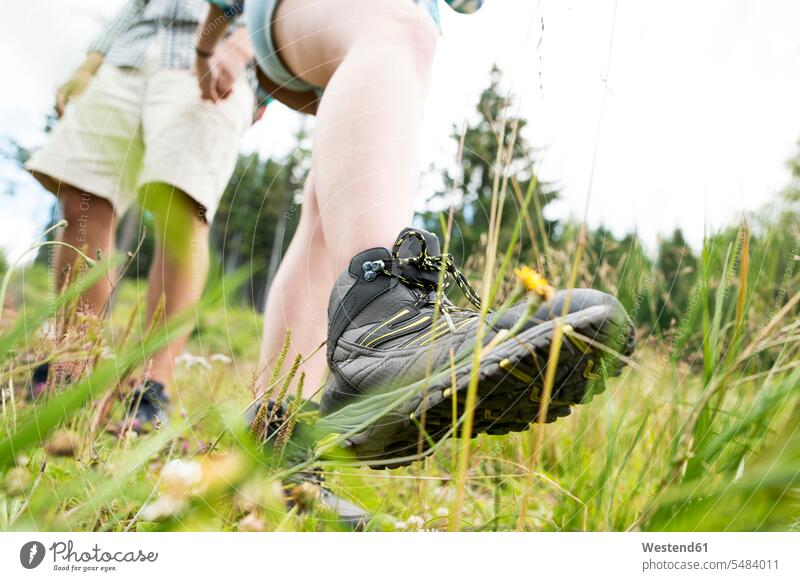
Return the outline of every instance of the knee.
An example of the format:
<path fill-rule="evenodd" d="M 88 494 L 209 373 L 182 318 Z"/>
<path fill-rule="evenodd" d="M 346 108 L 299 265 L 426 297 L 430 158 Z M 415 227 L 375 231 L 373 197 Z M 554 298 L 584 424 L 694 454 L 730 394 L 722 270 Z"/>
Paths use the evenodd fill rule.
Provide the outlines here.
<path fill-rule="evenodd" d="M 82 199 L 82 194 L 76 190 L 72 190 L 60 194 L 59 198 L 62 205 L 63 216 L 69 225 L 75 225 L 81 220 L 82 214 L 86 214 L 85 210 L 87 201 Z"/>
<path fill-rule="evenodd" d="M 108 221 L 110 224 L 113 217 L 113 209 L 111 205 L 107 200 L 73 188 L 70 188 L 60 192 L 59 197 L 62 207 L 64 219 L 72 226 L 82 225 L 86 226 L 89 221 Z"/>
<path fill-rule="evenodd" d="M 166 226 L 181 224 L 196 224 L 205 225 L 207 221 L 204 207 L 183 191 L 166 183 L 154 183 L 143 186 L 139 196 L 140 206 L 151 213 L 157 225 Z"/>

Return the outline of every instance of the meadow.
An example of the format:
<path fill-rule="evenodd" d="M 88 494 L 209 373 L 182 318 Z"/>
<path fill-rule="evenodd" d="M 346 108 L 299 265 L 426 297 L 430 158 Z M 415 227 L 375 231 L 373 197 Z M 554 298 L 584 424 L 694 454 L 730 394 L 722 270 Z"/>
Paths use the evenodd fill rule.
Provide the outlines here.
<path fill-rule="evenodd" d="M 556 288 L 593 287 L 618 295 L 636 326 L 637 348 L 620 377 L 610 378 L 604 391 L 553 424 L 537 425 L 522 433 L 472 438 L 469 399 L 450 439 L 439 444 L 425 460 L 394 470 L 371 470 L 337 447 L 343 434 L 330 433 L 310 438 L 311 457 L 296 465 L 293 432 L 314 433 L 315 413 L 293 411 L 280 436 L 268 445 L 253 440 L 242 413 L 253 400 L 257 375 L 269 374 L 273 398 L 283 399 L 289 386 L 303 379 L 291 370 L 257 369 L 262 318 L 245 297 L 278 263 L 275 231 L 291 233 L 297 219 L 297 201 L 308 159 L 299 135 L 297 152 L 280 163 L 242 156 L 214 225 L 211 245 L 219 262 L 198 307 L 158 329 L 146 324 L 142 258 L 151 239 L 129 256 L 105 260 L 81 259 L 89 269 L 62 294 L 55 295 L 50 264 L 58 221 L 31 251 L 41 253 L 38 262 L 25 268 L 0 262 L 0 396 L 0 530 L 93 531 L 329 531 L 343 528 L 318 501 L 319 490 L 313 484 L 291 485 L 292 478 L 312 466 L 320 467 L 327 487 L 372 512 L 367 531 L 461 530 L 468 531 L 763 531 L 800 529 L 800 158 L 789 163 L 790 183 L 772 205 L 706 237 L 701 249 L 689 248 L 678 230 L 655 249 L 644 249 L 635 232 L 622 238 L 578 222 L 547 220 L 545 208 L 558 194 L 535 177 L 536 151 L 525 141 L 524 120 L 504 117 L 515 107 L 499 88 L 500 72 L 493 68 L 491 82 L 465 127 L 453 129 L 460 169 L 439 172 L 442 191 L 431 199 L 432 210 L 417 218 L 430 230 L 437 230 L 479 292 L 495 306 L 526 293 L 514 271 L 525 264 L 535 268 Z M 146 372 L 148 356 L 180 332 L 193 331 L 187 352 L 179 358 L 171 424 L 156 433 L 118 437 L 109 430 L 120 422 L 133 380 Z M 76 309 L 78 290 L 106 275 L 116 281 L 113 303 L 101 320 L 87 318 Z M 52 365 L 50 392 L 34 405 L 23 397 L 33 367 L 45 360 Z M 320 386 L 304 385 L 303 395 L 314 398 Z M 547 393 L 554 380 L 545 371 L 540 379 Z M 548 364 L 556 363 L 559 340 Z"/>
<path fill-rule="evenodd" d="M 662 333 L 641 325 L 637 330 L 638 347 L 628 367 L 588 404 L 576 407 L 570 416 L 523 433 L 444 441 L 426 460 L 396 470 L 371 470 L 341 453 L 318 458 L 328 487 L 372 511 L 368 530 L 395 531 L 442 530 L 498 531 L 795 530 L 800 526 L 800 342 L 796 253 L 777 259 L 771 229 L 755 234 L 745 224 L 706 241 L 681 317 Z M 199 309 L 174 322 L 168 330 L 146 328 L 143 319 L 143 286 L 125 279 L 118 286 L 113 308 L 103 322 L 87 319 L 75 310 L 76 284 L 60 297 L 53 296 L 46 267 L 21 270 L 6 269 L 3 288 L 6 300 L 0 337 L 0 368 L 3 390 L 0 423 L 0 530 L 139 531 L 293 531 L 340 530 L 338 522 L 317 503 L 313 484 L 290 488 L 291 504 L 281 483 L 299 469 L 284 462 L 280 446 L 262 447 L 253 442 L 241 414 L 252 399 L 261 324 L 260 315 L 230 296 L 242 279 L 238 272 L 211 283 Z M 120 419 L 128 382 L 155 349 L 175 333 L 196 324 L 187 354 L 180 358 L 173 422 L 155 434 L 118 438 L 106 429 Z M 583 284 L 606 287 L 623 297 L 637 326 L 650 308 L 648 299 L 670 291 L 669 283 L 629 253 L 617 264 L 592 255 L 583 229 L 576 229 L 572 251 L 550 251 L 547 271 L 563 273 L 554 285 Z M 60 381 L 46 398 L 34 405 L 23 400 L 24 388 L 34 361 L 53 360 Z M 499 295 L 516 285 L 508 261 L 500 260 L 482 284 L 496 281 Z M 278 374 L 272 378 L 278 396 L 295 377 Z M 106 275 L 106 267 L 98 262 L 80 283 Z M 303 413 L 295 421 L 312 426 L 314 413 Z M 44 322 L 62 331 L 53 335 L 41 331 Z M 512 256 L 518 242 L 512 238 L 504 256 Z"/>

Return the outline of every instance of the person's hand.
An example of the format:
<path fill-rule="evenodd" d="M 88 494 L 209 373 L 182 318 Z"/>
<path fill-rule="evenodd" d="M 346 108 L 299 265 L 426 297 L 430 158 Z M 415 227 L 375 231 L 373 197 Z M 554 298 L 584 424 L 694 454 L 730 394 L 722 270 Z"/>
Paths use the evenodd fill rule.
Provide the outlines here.
<path fill-rule="evenodd" d="M 243 51 L 233 48 L 223 49 L 215 53 L 212 57 L 208 58 L 198 55 L 196 62 L 196 66 L 202 97 L 215 102 L 229 97 L 233 92 L 235 83 L 244 71 L 248 60 Z"/>
<path fill-rule="evenodd" d="M 215 76 L 219 71 L 213 66 L 209 57 L 198 54 L 196 57 L 195 68 L 197 74 L 198 82 L 202 98 L 208 100 L 215 102 L 219 101 L 219 96 L 216 89 L 217 85 Z"/>
<path fill-rule="evenodd" d="M 67 103 L 85 91 L 93 76 L 92 72 L 82 69 L 78 69 L 73 76 L 61 85 L 58 89 L 56 95 L 56 102 L 55 109 L 60 118 L 63 114 Z"/>
<path fill-rule="evenodd" d="M 83 93 L 102 64 L 104 60 L 104 54 L 94 51 L 90 51 L 86 56 L 84 61 L 73 74 L 72 77 L 60 86 L 57 91 L 55 109 L 60 118 L 63 114 L 67 103 L 82 93 Z"/>
<path fill-rule="evenodd" d="M 234 85 L 244 72 L 247 66 L 249 59 L 248 55 L 242 50 L 238 48 L 231 48 L 223 47 L 223 50 L 216 55 L 213 60 L 213 66 L 217 67 L 219 72 L 217 79 L 217 92 L 222 98 L 226 98 L 233 93 Z"/>

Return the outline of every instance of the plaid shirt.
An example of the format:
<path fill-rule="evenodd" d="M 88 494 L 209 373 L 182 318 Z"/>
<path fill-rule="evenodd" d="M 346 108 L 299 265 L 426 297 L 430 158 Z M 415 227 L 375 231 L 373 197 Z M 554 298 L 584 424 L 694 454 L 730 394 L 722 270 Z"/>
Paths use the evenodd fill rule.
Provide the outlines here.
<path fill-rule="evenodd" d="M 89 45 L 88 50 L 103 54 L 105 62 L 116 66 L 133 67 L 141 66 L 148 50 L 154 42 L 159 41 L 160 64 L 163 69 L 189 69 L 193 65 L 195 57 L 194 49 L 198 26 L 206 17 L 208 10 L 208 3 L 204 0 L 129 0 L 106 26 L 99 36 Z M 242 26 L 241 20 L 237 18 L 233 26 Z"/>

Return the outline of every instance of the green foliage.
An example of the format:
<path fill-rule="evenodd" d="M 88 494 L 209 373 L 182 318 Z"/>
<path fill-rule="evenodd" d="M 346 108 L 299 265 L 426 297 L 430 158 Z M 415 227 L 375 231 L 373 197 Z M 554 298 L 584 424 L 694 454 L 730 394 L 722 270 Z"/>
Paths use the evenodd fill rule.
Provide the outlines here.
<path fill-rule="evenodd" d="M 302 198 L 302 189 L 307 169 L 309 154 L 305 142 L 305 133 L 299 132 L 295 151 L 286 160 L 262 159 L 255 153 L 239 156 L 233 173 L 222 198 L 211 228 L 210 244 L 214 268 L 212 276 L 232 272 L 245 265 L 251 269 L 250 280 L 242 287 L 240 297 L 244 303 L 262 308 L 268 283 L 274 275 L 281 257 L 298 223 Z M 156 222 L 153 211 L 132 208 L 124 220 L 117 241 L 122 250 L 133 250 L 141 242 L 135 261 L 126 273 L 128 278 L 141 279 L 147 277 L 154 251 Z M 165 196 L 150 195 L 151 207 Z"/>
<path fill-rule="evenodd" d="M 473 116 L 464 127 L 453 126 L 452 140 L 458 145 L 462 142 L 460 165 L 457 169 L 445 169 L 443 173 L 443 187 L 432 196 L 431 205 L 445 208 L 446 215 L 452 205 L 455 211 L 451 245 L 452 253 L 463 262 L 469 257 L 480 252 L 485 245 L 485 235 L 489 227 L 493 192 L 505 176 L 509 177 L 504 194 L 503 214 L 506 218 L 499 237 L 499 248 L 505 248 L 515 227 L 523 229 L 519 239 L 519 248 L 539 250 L 553 234 L 556 223 L 543 218 L 543 208 L 555 199 L 557 194 L 549 185 L 541 183 L 535 175 L 535 152 L 525 136 L 526 121 L 513 115 L 515 109 L 513 97 L 505 94 L 502 84 L 502 72 L 494 66 L 490 74 L 490 84 L 481 94 Z M 426 228 L 443 235 L 439 212 L 426 212 L 422 217 Z M 515 218 L 526 214 L 534 216 L 532 223 L 515 225 Z M 534 194 L 527 208 L 523 208 L 524 195 L 532 185 Z M 529 257 L 527 251 L 522 259 L 539 264 L 546 259 L 537 255 Z M 504 152 L 510 148 L 512 152 L 507 157 Z"/>
<path fill-rule="evenodd" d="M 247 302 L 260 309 L 264 302 L 266 289 L 274 275 L 283 253 L 296 228 L 299 219 L 303 185 L 308 168 L 309 152 L 306 146 L 306 134 L 301 131 L 296 137 L 296 149 L 286 160 L 260 159 L 257 154 L 239 157 L 234 173 L 223 197 L 212 228 L 212 244 L 219 261 L 219 268 L 224 272 L 230 272 L 244 265 L 249 265 L 252 270 L 250 280 L 243 287 L 243 295 Z"/>
<path fill-rule="evenodd" d="M 135 280 L 142 280 L 147 278 L 155 255 L 156 239 L 156 222 L 153 214 L 149 211 L 141 208 L 137 205 L 133 205 L 123 217 L 116 233 L 116 248 L 121 252 L 133 255 L 133 259 L 124 273 L 125 278 Z M 57 204 L 53 211 L 58 212 Z"/>
<path fill-rule="evenodd" d="M 676 229 L 670 237 L 660 241 L 658 254 L 655 266 L 663 280 L 664 287 L 656 301 L 657 319 L 653 322 L 655 327 L 661 330 L 669 329 L 677 323 L 687 311 L 689 297 L 697 279 L 697 259 L 679 229 Z"/>

